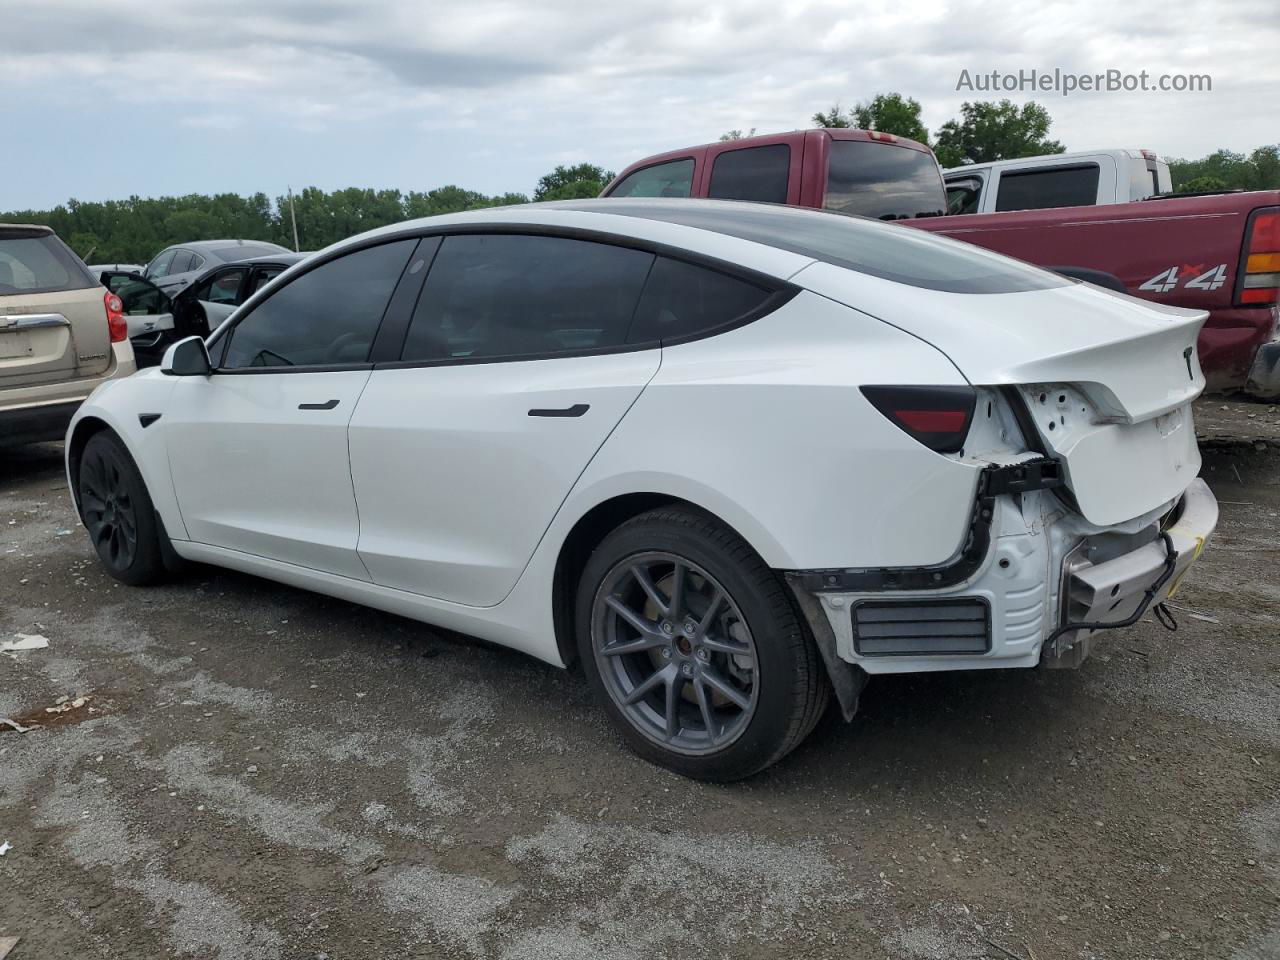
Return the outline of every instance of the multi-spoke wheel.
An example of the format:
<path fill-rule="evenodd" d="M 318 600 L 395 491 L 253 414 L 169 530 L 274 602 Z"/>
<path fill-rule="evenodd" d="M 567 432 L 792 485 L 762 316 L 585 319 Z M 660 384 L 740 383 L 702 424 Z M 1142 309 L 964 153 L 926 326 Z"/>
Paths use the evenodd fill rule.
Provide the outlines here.
<path fill-rule="evenodd" d="M 622 559 L 610 570 L 601 586 L 592 628 L 597 666 L 608 692 L 636 729 L 668 748 L 683 753 L 704 753 L 730 744 L 748 725 L 756 703 L 756 647 L 745 619 L 722 585 L 702 568 L 680 556 L 665 552 L 652 552 Z"/>
<path fill-rule="evenodd" d="M 592 685 L 622 733 L 643 756 L 688 775 L 722 781 L 747 776 L 781 758 L 808 734 L 825 705 L 829 689 L 814 646 L 775 573 L 735 534 L 708 516 L 673 508 L 654 511 L 631 520 L 606 537 L 588 561 L 578 593 L 579 649 Z"/>
<path fill-rule="evenodd" d="M 77 481 L 80 515 L 100 560 L 112 576 L 131 584 L 149 583 L 161 578 L 165 571 L 154 509 L 141 475 L 124 445 L 113 433 L 103 431 L 91 436 L 80 456 Z"/>

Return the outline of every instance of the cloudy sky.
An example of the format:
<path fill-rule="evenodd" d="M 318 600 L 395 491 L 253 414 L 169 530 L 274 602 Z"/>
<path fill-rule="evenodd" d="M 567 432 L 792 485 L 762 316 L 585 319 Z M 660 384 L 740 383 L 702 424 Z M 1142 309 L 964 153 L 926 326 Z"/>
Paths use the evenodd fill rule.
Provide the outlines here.
<path fill-rule="evenodd" d="M 901 0 L 889 4 L 740 2 L 535 0 L 243 0 L 174 4 L 144 0 L 0 0 L 0 158 L 0 209 L 41 208 L 75 197 L 86 200 L 193 192 L 282 193 L 287 185 L 396 187 L 423 190 L 451 182 L 488 193 L 531 190 L 539 175 L 559 163 L 589 160 L 616 169 L 649 153 L 710 140 L 733 128 L 771 132 L 808 126 L 811 113 L 837 100 L 846 105 L 887 90 L 920 99 L 931 130 L 953 116 L 962 100 L 988 96 L 955 90 L 959 73 L 1022 69 L 1211 74 L 1210 93 L 1014 94 L 1014 100 L 1039 99 L 1055 118 L 1052 134 L 1072 149 L 1118 146 L 1147 147 L 1167 156 L 1199 156 L 1223 146 L 1241 152 L 1280 139 L 1280 22 L 1276 0 L 1172 4 L 1155 0 L 1085 0 L 1012 9 L 1008 3 L 967 0 L 943 5 Z"/>

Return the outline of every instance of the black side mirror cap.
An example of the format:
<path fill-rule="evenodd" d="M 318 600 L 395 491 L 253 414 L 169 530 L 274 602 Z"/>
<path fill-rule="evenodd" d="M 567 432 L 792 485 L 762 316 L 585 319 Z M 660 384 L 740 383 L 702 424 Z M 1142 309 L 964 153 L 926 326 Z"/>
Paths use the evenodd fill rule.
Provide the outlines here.
<path fill-rule="evenodd" d="M 203 339 L 197 336 L 191 336 L 178 341 L 169 347 L 162 360 L 160 367 L 163 374 L 174 376 L 209 376 L 213 370 L 206 345 Z"/>

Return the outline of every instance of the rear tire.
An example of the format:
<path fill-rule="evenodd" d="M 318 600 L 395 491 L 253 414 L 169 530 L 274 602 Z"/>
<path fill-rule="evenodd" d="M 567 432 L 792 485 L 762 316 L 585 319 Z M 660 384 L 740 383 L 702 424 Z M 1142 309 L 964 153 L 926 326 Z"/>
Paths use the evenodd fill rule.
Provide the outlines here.
<path fill-rule="evenodd" d="M 100 560 L 111 576 L 129 585 L 145 585 L 162 581 L 167 575 L 156 514 L 141 474 L 123 442 L 112 432 L 105 430 L 93 435 L 86 444 L 79 460 L 77 487 L 80 515 Z"/>
<path fill-rule="evenodd" d="M 578 650 L 593 693 L 628 744 L 645 759 L 692 778 L 722 782 L 745 778 L 779 761 L 812 731 L 830 700 L 830 686 L 817 649 L 784 584 L 743 539 L 716 519 L 686 507 L 659 508 L 627 521 L 604 538 L 588 560 L 575 597 Z"/>

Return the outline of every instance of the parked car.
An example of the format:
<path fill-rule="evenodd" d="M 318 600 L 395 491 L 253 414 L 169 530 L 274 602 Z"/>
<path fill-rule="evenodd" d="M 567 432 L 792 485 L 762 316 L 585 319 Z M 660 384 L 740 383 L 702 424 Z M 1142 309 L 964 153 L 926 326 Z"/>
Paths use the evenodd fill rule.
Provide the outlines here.
<path fill-rule="evenodd" d="M 328 248 L 250 299 L 207 341 L 192 337 L 171 346 L 162 365 L 97 392 L 68 431 L 67 474 L 82 518 L 105 569 L 125 583 L 153 583 L 182 558 L 227 566 L 483 637 L 561 666 L 579 658 L 604 710 L 640 754 L 691 776 L 723 780 L 749 775 L 781 758 L 811 731 L 832 694 L 850 717 L 867 674 L 1076 664 L 1099 629 L 1129 624 L 1178 585 L 1216 525 L 1217 503 L 1202 480 L 1190 404 L 1205 384 L 1192 350 L 1204 314 L 1130 300 L 968 245 L 867 220 L 771 205 L 673 200 L 586 200 L 468 212 L 383 228 Z"/>
<path fill-rule="evenodd" d="M 239 239 L 198 241 L 167 247 L 154 257 L 143 271 L 143 276 L 171 295 L 193 282 L 209 269 L 219 264 L 282 253 L 290 253 L 287 248 L 271 242 Z"/>
<path fill-rule="evenodd" d="M 245 300 L 271 280 L 310 254 L 287 251 L 215 266 L 207 270 L 192 283 L 171 297 L 151 281 L 132 273 L 107 271 L 100 274 L 101 283 L 120 297 L 139 367 L 156 365 L 171 342 L 187 336 L 207 336 Z"/>
<path fill-rule="evenodd" d="M 81 260 L 46 226 L 0 223 L 0 447 L 62 438 L 76 408 L 100 383 L 129 375 L 136 368 L 118 298 L 101 288 Z"/>
<path fill-rule="evenodd" d="M 1207 310 L 1209 315 L 1196 349 L 1211 390 L 1244 390 L 1259 398 L 1280 398 L 1280 190 L 1201 196 L 1158 196 L 1141 202 L 947 217 L 938 215 L 947 207 L 940 172 L 926 146 L 893 135 L 859 130 L 808 130 L 669 151 L 628 166 L 602 193 L 609 197 L 647 195 L 717 197 L 782 203 L 899 221 L 911 227 L 943 234 L 1160 304 Z"/>
<path fill-rule="evenodd" d="M 943 169 L 948 215 L 1129 203 L 1172 192 L 1169 165 L 1149 150 L 1105 150 L 1030 157 Z"/>

